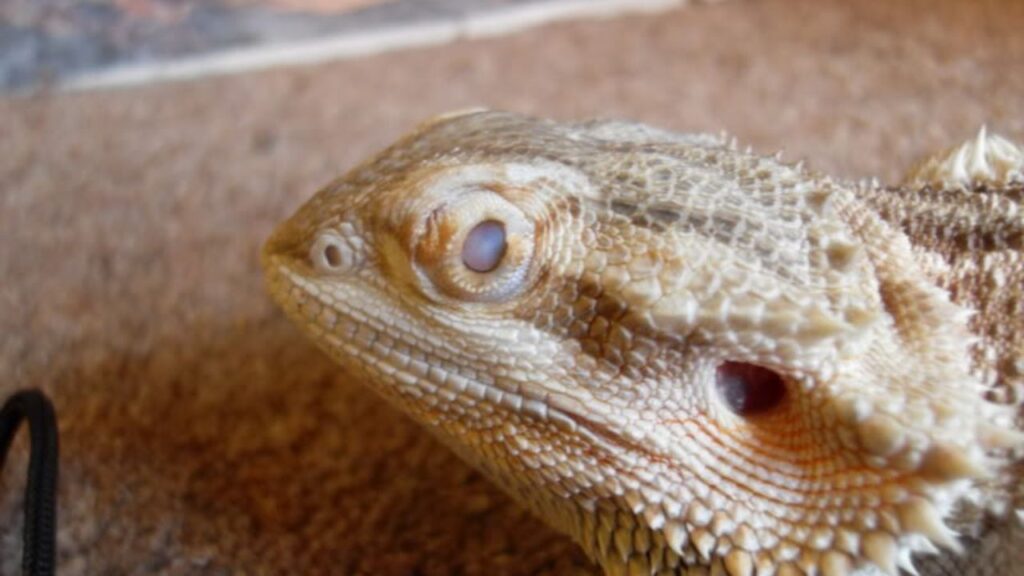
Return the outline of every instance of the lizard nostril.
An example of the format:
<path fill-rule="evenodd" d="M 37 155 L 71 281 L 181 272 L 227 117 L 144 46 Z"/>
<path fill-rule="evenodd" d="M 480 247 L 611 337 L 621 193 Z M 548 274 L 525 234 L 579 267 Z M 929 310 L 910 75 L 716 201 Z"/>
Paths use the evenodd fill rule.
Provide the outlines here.
<path fill-rule="evenodd" d="M 769 369 L 756 365 L 740 362 L 726 361 L 716 369 L 716 385 L 720 394 L 725 402 L 734 413 L 743 416 L 753 415 L 767 411 L 779 404 L 785 396 L 786 392 L 785 384 L 779 374 Z"/>
<path fill-rule="evenodd" d="M 327 265 L 333 268 L 336 268 L 342 265 L 342 257 L 341 252 L 337 245 L 329 244 L 324 247 L 323 256 Z"/>
<path fill-rule="evenodd" d="M 322 233 L 314 242 L 309 250 L 309 258 L 314 268 L 325 273 L 339 273 L 351 268 L 356 264 L 358 257 L 358 246 L 352 246 L 352 238 L 339 236 L 333 233 Z"/>

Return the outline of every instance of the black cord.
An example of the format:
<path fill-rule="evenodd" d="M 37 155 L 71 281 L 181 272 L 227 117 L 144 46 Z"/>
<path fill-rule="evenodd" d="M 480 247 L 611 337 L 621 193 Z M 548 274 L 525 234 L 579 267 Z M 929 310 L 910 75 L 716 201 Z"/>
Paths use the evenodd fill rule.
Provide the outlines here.
<path fill-rule="evenodd" d="M 40 390 L 23 390 L 11 396 L 0 410 L 0 470 L 3 465 L 8 450 L 22 420 L 28 420 L 30 435 L 30 458 L 24 506 L 25 512 L 23 543 L 22 572 L 26 576 L 52 576 L 55 572 L 56 496 L 58 469 L 58 434 L 54 409 L 48 398 Z"/>

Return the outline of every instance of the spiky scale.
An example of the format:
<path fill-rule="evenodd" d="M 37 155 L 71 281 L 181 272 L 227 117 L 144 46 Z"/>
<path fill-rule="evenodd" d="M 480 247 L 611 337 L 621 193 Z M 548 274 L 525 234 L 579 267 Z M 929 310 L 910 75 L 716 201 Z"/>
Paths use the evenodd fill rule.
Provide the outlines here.
<path fill-rule="evenodd" d="M 748 552 L 736 549 L 729 552 L 724 559 L 724 565 L 729 576 L 752 576 L 754 568 L 753 560 Z"/>
<path fill-rule="evenodd" d="M 867 559 L 873 563 L 886 574 L 893 576 L 897 576 L 897 571 L 896 564 L 898 551 L 896 542 L 890 534 L 877 531 L 866 534 L 862 540 L 862 551 Z"/>

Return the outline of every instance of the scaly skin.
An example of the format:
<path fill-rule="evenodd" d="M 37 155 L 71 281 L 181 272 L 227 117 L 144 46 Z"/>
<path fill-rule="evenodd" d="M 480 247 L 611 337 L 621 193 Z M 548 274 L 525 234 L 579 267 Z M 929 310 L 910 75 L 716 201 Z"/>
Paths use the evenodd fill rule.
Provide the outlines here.
<path fill-rule="evenodd" d="M 1018 509 L 1023 508 L 1020 405 L 1024 384 L 1021 150 L 1003 139 L 986 136 L 920 166 L 903 187 L 853 186 L 732 147 L 717 137 L 674 134 L 624 122 L 557 123 L 502 113 L 477 111 L 437 117 L 320 192 L 274 233 L 262 254 L 272 295 L 316 343 L 352 373 L 418 421 L 549 523 L 572 536 L 609 574 L 893 574 L 916 563 L 924 574 L 1014 574 L 1024 565 Z M 473 271 L 462 256 L 468 233 L 485 220 L 503 224 L 506 246 L 495 270 Z M 760 400 L 756 406 L 730 400 L 729 389 Z"/>

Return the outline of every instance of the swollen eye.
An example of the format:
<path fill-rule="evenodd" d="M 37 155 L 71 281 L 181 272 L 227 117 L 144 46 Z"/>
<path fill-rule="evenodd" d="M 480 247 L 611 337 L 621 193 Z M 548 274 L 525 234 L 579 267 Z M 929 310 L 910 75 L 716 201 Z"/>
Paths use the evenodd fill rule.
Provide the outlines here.
<path fill-rule="evenodd" d="M 495 220 L 487 220 L 476 225 L 466 236 L 462 249 L 462 259 L 465 266 L 471 270 L 480 273 L 484 273 L 492 271 L 498 267 L 504 257 L 507 246 L 505 228 L 503 223 Z"/>
<path fill-rule="evenodd" d="M 734 413 L 744 416 L 765 412 L 779 404 L 785 396 L 786 388 L 779 374 L 767 368 L 747 363 L 726 361 L 719 366 L 716 373 L 716 383 L 719 393 L 725 402 Z"/>

